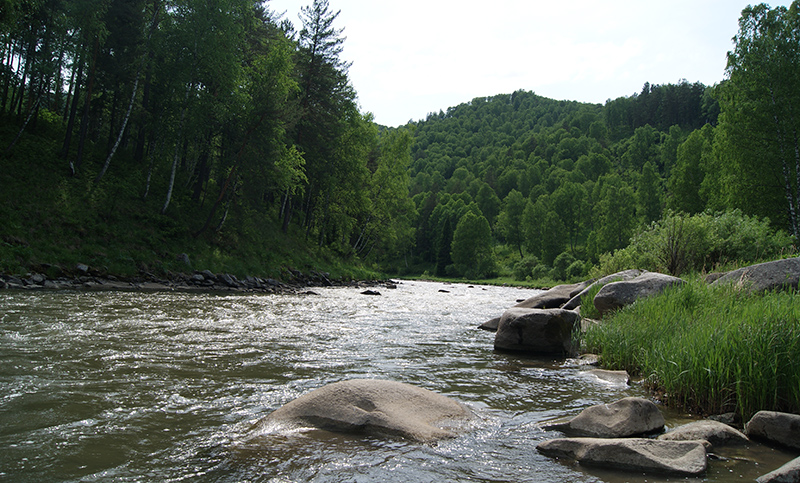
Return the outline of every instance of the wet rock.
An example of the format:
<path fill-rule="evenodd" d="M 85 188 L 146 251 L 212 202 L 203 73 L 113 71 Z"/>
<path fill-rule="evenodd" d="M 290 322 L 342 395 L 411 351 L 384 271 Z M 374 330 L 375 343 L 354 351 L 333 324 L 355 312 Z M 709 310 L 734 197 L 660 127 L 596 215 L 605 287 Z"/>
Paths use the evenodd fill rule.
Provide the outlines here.
<path fill-rule="evenodd" d="M 729 272 L 712 283 L 714 285 L 732 284 L 741 288 L 750 293 L 757 293 L 767 291 L 776 291 L 797 289 L 800 281 L 800 257 L 796 257 L 753 265 Z"/>
<path fill-rule="evenodd" d="M 659 440 L 683 441 L 704 440 L 709 442 L 714 447 L 746 444 L 750 441 L 745 434 L 726 424 L 717 421 L 709 420 L 697 421 L 680 426 L 671 431 L 659 436 Z"/>
<path fill-rule="evenodd" d="M 800 482 L 800 458 L 796 458 L 779 468 L 757 479 L 757 483 L 795 483 Z"/>
<path fill-rule="evenodd" d="M 596 295 L 593 300 L 596 309 L 602 314 L 619 309 L 634 302 L 639 299 L 659 294 L 669 287 L 685 283 L 682 279 L 668 275 L 654 272 L 646 272 L 630 280 L 610 283 L 603 286 Z"/>
<path fill-rule="evenodd" d="M 698 441 L 662 441 L 640 438 L 605 439 L 601 438 L 564 438 L 542 442 L 537 447 L 538 451 L 546 456 L 572 459 L 584 464 L 639 472 L 672 474 L 690 476 L 702 474 L 707 468 L 706 448 Z"/>
<path fill-rule="evenodd" d="M 528 308 L 559 308 L 588 286 L 589 281 L 575 284 L 559 285 L 522 301 L 516 304 L 515 307 Z"/>
<path fill-rule="evenodd" d="M 360 292 L 362 295 L 379 296 L 381 295 L 381 293 L 377 291 L 369 289 L 370 290 L 367 290 Z"/>
<path fill-rule="evenodd" d="M 43 285 L 46 279 L 47 278 L 43 275 L 38 273 L 34 273 L 30 278 L 30 280 L 33 284 L 42 285 Z"/>
<path fill-rule="evenodd" d="M 542 309 L 512 308 L 505 311 L 499 322 L 494 342 L 495 349 L 504 350 L 518 351 L 534 354 L 548 354 L 569 355 L 574 353 L 574 343 L 572 335 L 579 320 L 579 315 L 572 311 L 559 309 Z"/>
<path fill-rule="evenodd" d="M 620 385 L 626 385 L 630 384 L 630 377 L 627 371 L 616 371 L 600 369 L 591 369 L 584 372 L 584 374 L 595 377 L 600 380 L 611 384 Z"/>
<path fill-rule="evenodd" d="M 552 429 L 575 435 L 602 438 L 620 438 L 653 433 L 663 430 L 665 423 L 664 418 L 657 406 L 652 402 L 643 398 L 627 397 L 610 404 L 601 404 L 584 409 L 580 414 L 568 422 L 546 426 L 546 429 Z"/>
<path fill-rule="evenodd" d="M 795 449 L 800 449 L 800 415 L 770 411 L 758 411 L 745 426 L 745 434 L 752 439 L 757 439 Z"/>
<path fill-rule="evenodd" d="M 484 330 L 494 332 L 496 332 L 501 318 L 500 317 L 496 317 L 478 326 L 478 328 Z"/>
<path fill-rule="evenodd" d="M 281 427 L 312 427 L 332 431 L 397 436 L 421 442 L 426 442 L 455 436 L 457 428 L 473 418 L 472 412 L 460 403 L 434 392 L 404 383 L 384 380 L 348 380 L 327 385 L 308 393 L 281 407 L 257 423 L 254 435 L 264 434 Z"/>

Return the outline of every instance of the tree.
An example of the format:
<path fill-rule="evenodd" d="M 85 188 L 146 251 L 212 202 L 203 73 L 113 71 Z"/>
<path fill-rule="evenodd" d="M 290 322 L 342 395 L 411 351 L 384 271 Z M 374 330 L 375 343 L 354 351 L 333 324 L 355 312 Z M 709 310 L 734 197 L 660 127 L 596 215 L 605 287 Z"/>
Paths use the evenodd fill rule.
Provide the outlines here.
<path fill-rule="evenodd" d="M 711 154 L 713 139 L 713 129 L 709 124 L 700 130 L 693 131 L 683 143 L 678 147 L 676 164 L 668 181 L 668 185 L 670 193 L 669 206 L 672 210 L 692 214 L 701 212 L 706 208 L 701 189 L 706 173 L 706 165 Z"/>
<path fill-rule="evenodd" d="M 800 126 L 800 64 L 800 3 L 796 0 L 788 7 L 771 8 L 765 4 L 749 6 L 743 10 L 739 22 L 739 31 L 734 39 L 735 49 L 728 53 L 727 80 L 721 88 L 719 154 L 725 157 L 725 174 L 730 181 L 728 198 L 731 206 L 741 208 L 748 214 L 769 217 L 788 230 L 796 237 L 800 236 L 800 139 L 797 133 Z"/>
<path fill-rule="evenodd" d="M 636 196 L 637 205 L 636 210 L 642 224 L 646 225 L 661 218 L 662 210 L 662 194 L 661 181 L 657 174 L 652 162 L 648 160 L 643 167 L 639 180 Z"/>
<path fill-rule="evenodd" d="M 503 207 L 497 219 L 497 227 L 500 234 L 505 238 L 506 242 L 518 249 L 521 258 L 525 257 L 522 250 L 523 241 L 522 218 L 523 213 L 526 204 L 526 200 L 520 192 L 513 188 L 503 201 Z"/>
<path fill-rule="evenodd" d="M 459 220 L 453 235 L 452 246 L 452 259 L 458 271 L 468 278 L 483 278 L 491 274 L 494 270 L 494 260 L 492 250 L 492 238 L 489 223 L 483 215 L 468 211 Z"/>

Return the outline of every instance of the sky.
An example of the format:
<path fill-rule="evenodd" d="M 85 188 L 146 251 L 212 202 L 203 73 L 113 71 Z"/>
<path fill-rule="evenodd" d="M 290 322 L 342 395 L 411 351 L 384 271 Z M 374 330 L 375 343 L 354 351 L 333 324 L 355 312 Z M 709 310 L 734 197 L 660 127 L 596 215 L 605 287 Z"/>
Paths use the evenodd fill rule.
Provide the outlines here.
<path fill-rule="evenodd" d="M 353 63 L 348 73 L 362 112 L 372 112 L 376 123 L 393 127 L 424 119 L 427 115 L 480 97 L 506 94 L 521 89 L 552 99 L 597 103 L 640 92 L 644 83 L 665 84 L 686 81 L 712 85 L 725 79 L 726 53 L 733 48 L 732 39 L 738 31 L 738 20 L 742 9 L 753 2 L 738 0 L 485 0 L 329 0 L 330 11 L 341 11 L 333 26 L 345 29 L 342 59 Z M 292 22 L 297 30 L 301 29 L 300 8 L 311 4 L 313 0 L 269 0 L 267 7 Z M 791 1 L 766 0 L 771 7 L 789 6 Z"/>

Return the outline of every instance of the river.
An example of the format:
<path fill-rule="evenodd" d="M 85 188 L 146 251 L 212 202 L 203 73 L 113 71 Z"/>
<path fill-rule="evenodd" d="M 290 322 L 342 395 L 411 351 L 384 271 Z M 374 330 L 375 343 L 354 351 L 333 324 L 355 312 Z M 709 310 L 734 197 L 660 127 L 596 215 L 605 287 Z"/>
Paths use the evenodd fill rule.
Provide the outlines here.
<path fill-rule="evenodd" d="M 316 295 L 269 295 L 58 291 L 0 292 L 0 482 L 147 482 L 192 481 L 235 482 L 499 481 L 534 482 L 665 481 L 669 479 L 607 472 L 545 458 L 534 449 L 538 442 L 561 435 L 541 429 L 542 422 L 576 414 L 585 407 L 629 396 L 647 396 L 639 385 L 612 385 L 587 375 L 575 361 L 539 359 L 493 351 L 493 334 L 475 328 L 536 291 L 507 287 L 489 287 L 406 281 L 393 290 L 381 288 L 382 296 L 367 296 L 352 288 L 319 288 Z M 443 394 L 471 406 L 480 417 L 471 432 L 433 445 L 317 432 L 277 436 L 262 446 L 245 442 L 252 423 L 302 394 L 329 383 L 352 378 L 382 378 L 413 384 Z M 774 468 L 735 460 L 713 463 L 706 478 L 686 481 L 739 481 L 753 478 Z M 776 468 L 790 457 L 761 448 Z M 668 425 L 677 425 L 690 417 L 667 411 Z"/>

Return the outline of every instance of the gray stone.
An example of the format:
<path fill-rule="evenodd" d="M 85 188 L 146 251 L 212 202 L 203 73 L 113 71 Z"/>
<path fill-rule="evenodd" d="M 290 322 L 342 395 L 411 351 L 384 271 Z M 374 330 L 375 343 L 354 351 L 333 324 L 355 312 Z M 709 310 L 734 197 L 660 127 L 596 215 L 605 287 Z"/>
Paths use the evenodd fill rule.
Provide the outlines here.
<path fill-rule="evenodd" d="M 417 441 L 426 442 L 455 436 L 457 431 L 464 428 L 464 424 L 474 418 L 472 412 L 460 403 L 437 393 L 404 383 L 384 380 L 348 380 L 327 385 L 306 394 L 283 406 L 261 420 L 255 427 L 256 436 L 268 433 L 276 427 L 308 427 L 343 432 L 398 436 Z"/>
<path fill-rule="evenodd" d="M 626 385 L 630 384 L 630 377 L 626 370 L 615 371 L 602 369 L 591 369 L 584 372 L 584 374 L 595 377 L 600 380 L 611 384 L 620 385 Z"/>
<path fill-rule="evenodd" d="M 652 402 L 643 398 L 627 397 L 610 404 L 601 404 L 584 409 L 580 414 L 568 422 L 546 426 L 546 429 L 556 429 L 574 435 L 604 438 L 620 438 L 653 433 L 663 430 L 665 422 L 664 418 L 657 406 Z"/>
<path fill-rule="evenodd" d="M 217 278 L 220 282 L 227 286 L 231 288 L 235 288 L 240 286 L 240 284 L 234 275 L 228 274 L 220 274 Z"/>
<path fill-rule="evenodd" d="M 89 271 L 89 266 L 85 264 L 81 263 L 78 263 L 76 266 L 76 270 L 82 274 L 87 274 Z"/>
<path fill-rule="evenodd" d="M 642 270 L 636 269 L 630 269 L 600 278 L 575 295 L 567 302 L 561 308 L 569 310 L 573 310 L 580 307 L 582 299 L 587 293 L 598 286 L 603 286 L 612 282 L 630 280 L 644 273 Z"/>
<path fill-rule="evenodd" d="M 589 285 L 589 282 L 580 282 L 582 283 L 555 286 L 549 289 L 522 301 L 514 306 L 524 308 L 559 308 L 573 297 L 579 293 Z"/>
<path fill-rule="evenodd" d="M 796 257 L 753 265 L 729 272 L 715 281 L 712 285 L 732 284 L 751 293 L 757 293 L 767 291 L 776 291 L 792 289 L 797 289 L 800 281 L 800 257 Z"/>
<path fill-rule="evenodd" d="M 35 284 L 40 285 L 44 284 L 46 278 L 43 274 L 36 273 L 31 276 L 31 282 Z"/>
<path fill-rule="evenodd" d="M 795 483 L 800 482 L 800 458 L 796 458 L 777 469 L 757 479 L 757 483 Z"/>
<path fill-rule="evenodd" d="M 533 354 L 550 354 L 569 355 L 574 353 L 575 349 L 572 335 L 579 320 L 579 316 L 575 312 L 561 309 L 542 309 L 510 308 L 504 312 L 499 322 L 494 342 L 495 349 L 527 352 Z"/>
<path fill-rule="evenodd" d="M 709 420 L 702 420 L 686 424 L 678 427 L 671 431 L 659 436 L 659 440 L 685 441 L 700 440 L 704 440 L 709 442 L 714 447 L 745 444 L 750 441 L 745 434 L 726 424 L 717 421 Z"/>
<path fill-rule="evenodd" d="M 485 330 L 493 332 L 496 332 L 501 318 L 500 317 L 496 317 L 478 326 L 479 329 Z"/>
<path fill-rule="evenodd" d="M 695 441 L 661 441 L 643 438 L 606 439 L 600 438 L 563 438 L 543 442 L 536 447 L 539 452 L 549 457 L 566 458 L 576 460 L 582 464 L 640 472 L 653 473 L 662 473 L 689 476 L 702 474 L 707 467 L 706 449 L 702 443 Z"/>
<path fill-rule="evenodd" d="M 176 260 L 183 263 L 188 266 L 191 266 L 189 255 L 185 253 L 180 253 L 176 258 Z"/>
<path fill-rule="evenodd" d="M 593 301 L 596 309 L 602 314 L 619 309 L 634 302 L 639 299 L 659 294 L 669 287 L 685 283 L 682 279 L 668 275 L 652 272 L 646 272 L 630 280 L 609 283 L 603 286 L 595 296 Z"/>
<path fill-rule="evenodd" d="M 752 439 L 757 439 L 795 449 L 800 449 L 800 415 L 794 414 L 771 411 L 758 411 L 745 426 L 745 434 Z"/>

